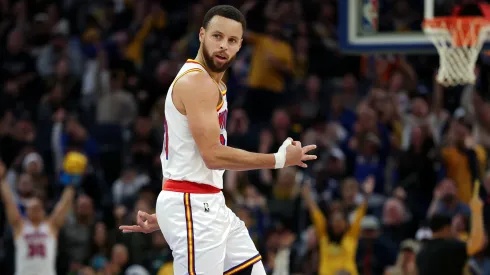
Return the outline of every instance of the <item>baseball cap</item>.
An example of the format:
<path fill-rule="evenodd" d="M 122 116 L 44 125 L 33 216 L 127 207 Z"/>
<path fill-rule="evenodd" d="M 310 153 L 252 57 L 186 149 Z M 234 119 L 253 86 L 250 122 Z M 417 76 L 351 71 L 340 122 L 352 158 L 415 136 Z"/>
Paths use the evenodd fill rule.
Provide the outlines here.
<path fill-rule="evenodd" d="M 407 239 L 403 241 L 400 246 L 400 250 L 408 250 L 417 253 L 419 249 L 419 245 L 413 240 L 411 239 Z"/>
<path fill-rule="evenodd" d="M 378 219 L 374 216 L 372 216 L 368 215 L 363 218 L 361 222 L 361 229 L 364 230 L 378 230 L 380 226 L 379 223 Z"/>

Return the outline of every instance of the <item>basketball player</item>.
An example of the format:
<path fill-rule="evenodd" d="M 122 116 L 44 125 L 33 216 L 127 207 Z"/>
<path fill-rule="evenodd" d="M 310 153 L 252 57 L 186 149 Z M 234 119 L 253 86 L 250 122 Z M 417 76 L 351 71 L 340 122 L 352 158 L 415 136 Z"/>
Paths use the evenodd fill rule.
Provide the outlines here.
<path fill-rule="evenodd" d="M 60 200 L 53 211 L 50 216 L 46 218 L 43 204 L 41 200 L 37 198 L 30 199 L 26 205 L 26 218 L 22 217 L 19 210 L 10 187 L 5 180 L 5 173 L 6 169 L 3 163 L 0 162 L 0 188 L 2 201 L 5 207 L 8 221 L 13 230 L 15 249 L 15 275 L 56 275 L 55 267 L 57 252 L 57 241 L 58 233 L 63 224 L 74 199 L 75 191 L 74 187 L 70 186 L 65 187 Z"/>
<path fill-rule="evenodd" d="M 165 106 L 165 133 L 164 148 L 161 157 L 164 181 L 162 190 L 157 200 L 156 211 L 156 219 L 174 255 L 174 274 L 195 274 L 217 275 L 242 274 L 265 275 L 265 270 L 261 261 L 261 257 L 254 245 L 244 224 L 225 204 L 224 196 L 221 191 L 223 187 L 223 174 L 225 170 L 277 169 L 295 165 L 306 167 L 305 161 L 316 159 L 316 156 L 305 154 L 317 147 L 313 145 L 302 147 L 300 143 L 288 138 L 275 154 L 260 154 L 227 147 L 226 121 L 228 110 L 226 98 L 226 86 L 221 80 L 224 73 L 234 59 L 241 46 L 246 25 L 244 17 L 235 7 L 223 5 L 212 7 L 205 16 L 199 34 L 201 45 L 195 60 L 188 60 L 181 69 L 168 91 Z M 141 225 L 119 227 L 124 232 L 148 232 L 155 229 L 155 216 L 139 211 L 138 218 Z"/>

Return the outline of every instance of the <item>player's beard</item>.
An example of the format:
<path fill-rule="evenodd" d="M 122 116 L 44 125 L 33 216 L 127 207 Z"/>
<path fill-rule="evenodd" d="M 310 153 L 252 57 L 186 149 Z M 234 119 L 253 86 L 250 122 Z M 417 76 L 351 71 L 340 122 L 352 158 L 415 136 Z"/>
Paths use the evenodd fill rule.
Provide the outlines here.
<path fill-rule="evenodd" d="M 203 56 L 206 63 L 206 65 L 212 72 L 221 73 L 227 70 L 236 57 L 234 56 L 231 58 L 226 62 L 221 65 L 222 64 L 216 64 L 214 59 L 213 54 L 210 53 L 205 45 L 204 41 L 202 44 L 203 46 Z"/>

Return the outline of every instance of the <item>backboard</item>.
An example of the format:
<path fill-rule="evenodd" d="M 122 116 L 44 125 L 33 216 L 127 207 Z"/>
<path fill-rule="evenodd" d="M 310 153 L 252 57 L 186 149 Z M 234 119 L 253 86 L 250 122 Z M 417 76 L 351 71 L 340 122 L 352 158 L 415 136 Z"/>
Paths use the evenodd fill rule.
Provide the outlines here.
<path fill-rule="evenodd" d="M 455 5 L 467 0 L 342 0 L 337 2 L 339 3 L 339 38 L 341 50 L 344 52 L 363 54 L 364 53 L 436 53 L 436 49 L 424 33 L 421 26 L 424 18 L 429 18 L 433 16 L 446 16 L 451 14 Z M 484 45 L 484 49 L 490 49 L 490 41 Z M 483 0 L 489 3 L 490 0 Z"/>

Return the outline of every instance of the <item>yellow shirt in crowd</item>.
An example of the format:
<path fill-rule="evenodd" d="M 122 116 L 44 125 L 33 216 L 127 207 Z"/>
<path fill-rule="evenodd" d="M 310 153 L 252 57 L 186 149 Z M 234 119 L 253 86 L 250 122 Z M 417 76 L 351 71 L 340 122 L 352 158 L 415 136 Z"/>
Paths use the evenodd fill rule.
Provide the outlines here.
<path fill-rule="evenodd" d="M 167 22 L 167 17 L 166 13 L 162 11 L 157 14 L 151 14 L 146 17 L 143 24 L 127 47 L 125 53 L 126 57 L 133 62 L 138 65 L 142 64 L 143 54 L 143 50 L 144 42 L 150 32 L 154 29 L 162 29 L 166 26 Z"/>
<path fill-rule="evenodd" d="M 352 275 L 358 275 L 356 264 L 356 255 L 361 226 L 360 228 L 361 221 L 365 215 L 367 210 L 367 204 L 363 203 L 356 211 L 354 220 L 349 229 L 344 235 L 340 243 L 330 243 L 327 231 L 327 221 L 320 209 L 317 208 L 311 212 L 312 219 L 319 239 L 319 275 L 334 275 L 338 272 L 344 270 L 348 272 Z"/>
<path fill-rule="evenodd" d="M 447 147 L 442 149 L 442 156 L 444 163 L 446 166 L 446 172 L 449 178 L 455 181 L 457 188 L 457 195 L 460 200 L 464 203 L 469 203 L 472 196 L 473 181 L 472 179 L 466 154 L 455 147 Z M 480 145 L 475 146 L 475 151 L 479 164 L 479 170 L 482 177 L 485 170 L 485 166 L 487 157 L 485 149 Z"/>
<path fill-rule="evenodd" d="M 269 54 L 284 64 L 284 66 L 292 71 L 293 67 L 293 61 L 294 57 L 292 47 L 286 42 L 270 38 L 269 36 L 255 33 L 247 33 L 247 42 L 251 43 L 254 47 L 250 66 L 248 82 L 249 87 L 254 88 L 271 90 L 271 92 L 280 93 L 284 92 L 285 86 L 285 79 L 284 74 L 271 66 L 273 65 L 266 61 Z"/>
<path fill-rule="evenodd" d="M 159 269 L 157 275 L 173 275 L 173 263 L 166 263 Z"/>

